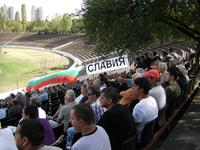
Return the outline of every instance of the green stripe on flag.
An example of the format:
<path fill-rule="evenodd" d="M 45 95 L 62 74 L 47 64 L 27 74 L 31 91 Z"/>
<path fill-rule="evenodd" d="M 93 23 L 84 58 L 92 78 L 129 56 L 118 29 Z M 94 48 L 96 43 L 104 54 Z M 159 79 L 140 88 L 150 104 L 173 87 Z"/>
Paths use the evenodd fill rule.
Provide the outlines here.
<path fill-rule="evenodd" d="M 80 71 L 80 69 L 76 69 L 72 70 L 68 70 L 52 74 L 51 74 L 44 76 L 36 78 L 33 79 L 29 81 L 28 86 L 33 86 L 40 83 L 45 81 L 46 80 L 57 77 L 62 76 L 78 76 Z"/>

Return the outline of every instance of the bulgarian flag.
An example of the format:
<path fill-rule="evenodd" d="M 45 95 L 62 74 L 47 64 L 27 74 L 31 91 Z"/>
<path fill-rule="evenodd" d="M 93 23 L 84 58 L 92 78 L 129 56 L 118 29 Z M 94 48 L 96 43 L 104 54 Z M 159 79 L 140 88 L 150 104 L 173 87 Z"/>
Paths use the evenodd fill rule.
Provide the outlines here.
<path fill-rule="evenodd" d="M 44 76 L 31 79 L 28 83 L 28 86 L 26 87 L 26 91 L 30 91 L 32 89 L 39 89 L 48 85 L 62 83 L 73 83 L 77 81 L 77 78 L 79 74 L 81 69 L 83 68 L 81 67 L 76 67 L 78 68 L 68 69 L 68 70 L 55 73 L 47 75 Z"/>

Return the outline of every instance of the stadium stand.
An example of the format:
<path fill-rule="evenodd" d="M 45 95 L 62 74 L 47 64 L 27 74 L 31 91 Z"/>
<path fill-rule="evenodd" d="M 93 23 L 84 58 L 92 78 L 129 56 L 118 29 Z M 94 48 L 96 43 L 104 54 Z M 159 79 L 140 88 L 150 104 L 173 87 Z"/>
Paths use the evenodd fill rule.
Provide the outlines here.
<path fill-rule="evenodd" d="M 187 59 L 193 67 L 189 67 L 188 69 L 190 80 L 188 84 L 184 89 L 181 95 L 180 100 L 173 108 L 172 114 L 169 114 L 168 119 L 159 125 L 156 124 L 158 120 L 154 120 L 146 125 L 142 137 L 144 139 L 144 143 L 141 147 L 144 149 L 152 149 L 156 143 L 172 130 L 177 121 L 184 113 L 184 111 L 189 105 L 194 98 L 197 93 L 197 87 L 199 80 L 199 68 L 194 65 L 192 59 L 188 60 L 188 57 L 183 57 L 183 59 L 180 63 L 185 63 Z M 9 44 L 13 45 L 32 46 L 37 46 L 45 48 L 50 48 L 52 49 L 58 46 L 68 43 L 70 43 L 64 46 L 59 48 L 59 50 L 69 53 L 82 60 L 85 64 L 103 59 L 109 58 L 119 55 L 115 53 L 113 53 L 103 57 L 97 56 L 91 48 L 85 46 L 82 40 L 80 35 L 64 35 L 36 34 L 30 34 L 25 34 L 14 40 Z M 81 81 L 74 84 L 65 84 L 52 86 L 47 89 L 48 96 L 48 100 L 42 102 L 42 107 L 46 112 L 49 115 L 53 116 L 55 112 L 59 109 L 61 103 L 63 105 L 65 91 L 68 89 L 73 89 L 78 97 L 80 94 L 80 88 L 81 84 L 86 81 Z M 183 52 L 187 52 L 188 55 L 190 55 L 189 47 L 187 44 L 180 42 L 157 42 L 150 45 L 148 49 L 158 52 L 159 55 L 162 56 L 162 52 L 166 52 L 171 56 L 170 50 L 173 49 L 172 53 L 173 52 L 182 56 L 183 56 Z M 127 140 L 123 142 L 123 150 L 128 149 L 132 146 L 131 150 L 138 149 L 136 142 L 136 135 Z M 0 120 L 3 127 L 10 125 L 16 125 L 20 117 L 6 118 Z M 14 38 L 18 34 L 6 34 L 6 38 L 3 38 L 4 34 L 1 33 L 0 36 L 1 44 L 3 44 Z M 59 139 L 63 133 L 62 130 L 62 125 L 53 130 L 55 135 L 56 135 L 56 139 Z M 108 85 L 118 88 L 118 90 L 122 83 L 115 81 L 109 81 Z M 131 77 L 132 73 L 128 72 L 122 72 L 124 73 L 117 72 L 117 76 L 122 76 Z M 134 54 L 129 54 L 130 62 L 134 62 L 137 56 Z M 165 112 L 164 110 L 158 114 L 163 115 L 161 120 L 165 120 Z M 85 75 L 85 70 L 82 70 L 81 75 Z M 93 82 L 93 79 L 87 81 L 87 85 L 89 81 Z M 62 139 L 62 141 L 62 148 L 64 144 Z"/>
<path fill-rule="evenodd" d="M 26 46 L 40 47 L 42 48 L 49 49 L 62 45 L 66 43 L 71 42 L 80 38 L 81 38 L 81 35 L 66 35 L 48 34 L 43 34 L 29 33 L 25 33 L 23 34 L 14 40 L 10 43 L 9 44 L 9 45 Z M 1 33 L 0 35 L 0 39 L 2 39 L 2 42 L 6 42 L 17 36 L 18 34 L 11 33 L 7 34 L 5 33 Z"/>

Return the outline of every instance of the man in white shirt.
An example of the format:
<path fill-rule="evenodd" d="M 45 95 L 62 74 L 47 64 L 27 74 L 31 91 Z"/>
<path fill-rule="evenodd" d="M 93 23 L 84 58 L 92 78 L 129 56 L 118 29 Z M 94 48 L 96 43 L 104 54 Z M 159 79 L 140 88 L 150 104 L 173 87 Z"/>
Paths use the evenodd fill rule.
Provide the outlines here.
<path fill-rule="evenodd" d="M 160 78 L 159 74 L 157 70 L 150 70 L 146 72 L 142 75 L 145 77 L 146 77 L 151 87 L 151 89 L 149 91 L 148 95 L 153 97 L 156 101 L 159 109 L 160 110 L 164 108 L 166 104 L 166 94 L 164 89 L 159 83 L 159 78 Z"/>
<path fill-rule="evenodd" d="M 138 137 L 138 141 L 140 142 L 141 135 L 146 124 L 150 122 L 158 117 L 158 109 L 156 101 L 153 97 L 149 96 L 148 94 L 150 87 L 149 83 L 146 78 L 138 78 L 134 81 L 135 83 L 134 87 L 134 92 L 136 96 L 140 100 L 138 104 L 134 107 L 132 115 L 133 115 L 136 124 L 136 128 Z"/>
<path fill-rule="evenodd" d="M 7 128 L 3 129 L 0 129 L 0 150 L 17 150 L 17 148 L 13 134 L 11 130 Z"/>
<path fill-rule="evenodd" d="M 70 119 L 73 126 L 76 130 L 77 131 L 81 132 L 82 136 L 79 140 L 74 143 L 72 147 L 72 150 L 111 150 L 111 147 L 109 138 L 107 134 L 103 128 L 99 126 L 96 126 L 94 122 L 95 121 L 94 114 L 93 110 L 92 109 L 89 105 L 85 104 L 79 104 L 75 106 L 74 106 L 71 111 L 70 114 Z"/>

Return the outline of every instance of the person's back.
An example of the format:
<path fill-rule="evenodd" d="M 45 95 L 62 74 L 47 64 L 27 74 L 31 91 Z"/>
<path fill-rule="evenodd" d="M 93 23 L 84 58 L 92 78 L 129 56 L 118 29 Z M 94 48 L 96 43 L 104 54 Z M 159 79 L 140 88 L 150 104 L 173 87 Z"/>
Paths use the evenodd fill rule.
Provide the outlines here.
<path fill-rule="evenodd" d="M 129 88 L 128 90 L 120 92 L 120 94 L 122 97 L 119 103 L 122 105 L 126 106 L 127 105 L 131 104 L 132 101 L 137 99 L 134 94 L 134 92 L 132 88 Z"/>
<path fill-rule="evenodd" d="M 49 146 L 45 145 L 40 148 L 37 150 L 61 150 L 61 148 L 53 146 Z"/>
<path fill-rule="evenodd" d="M 179 85 L 174 83 L 172 84 L 171 84 L 165 89 L 169 88 L 172 90 L 170 91 L 173 91 L 175 95 L 174 96 L 178 97 L 180 94 L 180 90 L 181 92 Z"/>
<path fill-rule="evenodd" d="M 68 89 L 65 94 L 64 100 L 65 104 L 60 110 L 57 120 L 57 122 L 58 124 L 63 123 L 64 125 L 64 132 L 66 132 L 68 128 L 69 121 L 70 115 L 70 111 L 73 107 L 74 106 L 76 105 L 75 101 L 76 97 L 76 95 L 74 91 L 75 90 L 69 89 Z"/>
<path fill-rule="evenodd" d="M 168 104 L 173 100 L 177 101 L 177 97 L 178 99 L 181 94 L 181 89 L 177 83 L 171 83 L 170 85 L 166 87 L 165 91 L 166 91 L 167 102 Z"/>
<path fill-rule="evenodd" d="M 168 118 L 172 115 L 175 109 L 177 104 L 178 104 L 178 99 L 180 98 L 181 94 L 181 89 L 177 83 L 175 81 L 174 83 L 170 83 L 170 85 L 166 87 L 165 92 L 166 90 L 166 114 L 167 112 L 166 117 Z"/>
<path fill-rule="evenodd" d="M 98 125 L 102 126 L 106 131 L 107 132 L 110 139 L 112 150 L 116 150 L 120 148 L 122 143 L 132 136 L 136 133 L 136 130 L 133 118 L 131 114 L 128 109 L 120 104 L 116 104 L 109 110 L 105 112 L 101 118 L 98 123 Z"/>
<path fill-rule="evenodd" d="M 50 124 L 47 119 L 38 119 L 40 118 L 36 119 L 41 123 L 45 130 L 45 138 L 44 143 L 45 145 L 49 145 L 53 143 L 54 141 L 55 143 L 55 137 L 52 129 Z"/>
<path fill-rule="evenodd" d="M 153 97 L 149 96 L 148 97 L 141 100 L 140 101 L 135 107 L 134 106 L 133 112 L 132 114 L 137 125 L 137 131 L 138 139 L 140 142 L 140 137 L 146 124 L 155 119 L 158 117 L 158 107 L 156 101 Z"/>
<path fill-rule="evenodd" d="M 0 119 L 6 118 L 6 110 L 2 108 L 0 108 Z"/>
<path fill-rule="evenodd" d="M 149 96 L 151 96 L 156 100 L 159 110 L 160 110 L 165 107 L 166 103 L 166 96 L 164 88 L 160 85 L 158 85 L 154 87 L 150 90 L 149 91 Z"/>
<path fill-rule="evenodd" d="M 66 131 L 68 127 L 70 115 L 70 110 L 73 109 L 71 108 L 77 104 L 74 102 L 70 102 L 72 103 L 68 103 L 68 104 L 63 106 L 60 111 L 59 116 L 59 118 L 62 118 L 62 122 L 64 125 L 64 131 Z"/>
<path fill-rule="evenodd" d="M 43 101 L 47 101 L 48 99 L 48 94 L 45 92 L 44 92 L 39 95 L 39 96 L 42 102 Z"/>
<path fill-rule="evenodd" d="M 20 114 L 21 114 L 22 110 L 22 107 L 16 102 L 18 101 L 13 101 L 13 102 L 12 106 L 8 109 L 7 116 L 9 118 L 15 117 L 16 116 Z"/>
<path fill-rule="evenodd" d="M 15 143 L 15 139 L 14 138 L 11 130 L 7 128 L 3 129 L 0 129 L 0 150 L 17 150 L 17 147 Z"/>
<path fill-rule="evenodd" d="M 109 138 L 107 134 L 103 128 L 99 126 L 96 126 L 96 130 L 94 132 L 87 135 L 85 135 L 78 140 L 72 147 L 72 150 L 110 150 L 110 147 Z M 88 144 L 89 143 L 91 144 Z"/>
<path fill-rule="evenodd" d="M 157 117 L 158 113 L 158 109 L 157 104 L 154 98 L 150 96 L 148 96 L 148 97 L 141 100 L 140 101 L 138 104 L 137 103 L 133 111 L 134 116 L 140 115 L 137 113 L 141 113 L 139 112 L 143 113 L 144 116 L 142 118 L 140 122 L 145 123 L 147 123 L 153 120 Z"/>

